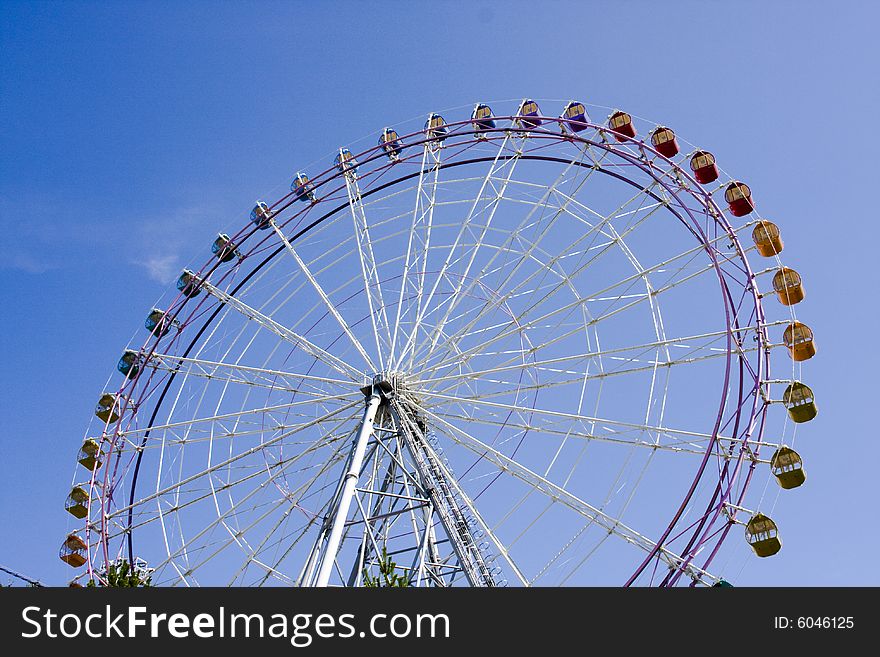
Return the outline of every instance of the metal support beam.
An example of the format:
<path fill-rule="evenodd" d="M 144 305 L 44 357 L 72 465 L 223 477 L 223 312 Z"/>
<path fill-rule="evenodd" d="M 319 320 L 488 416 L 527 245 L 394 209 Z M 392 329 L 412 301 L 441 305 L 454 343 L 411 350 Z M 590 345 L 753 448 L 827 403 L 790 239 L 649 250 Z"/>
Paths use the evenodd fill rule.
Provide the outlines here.
<path fill-rule="evenodd" d="M 363 417 L 352 447 L 352 455 L 348 469 L 345 473 L 337 506 L 334 511 L 331 531 L 324 550 L 322 560 L 315 583 L 315 587 L 326 587 L 329 581 L 344 531 L 351 503 L 353 498 L 360 474 L 368 441 L 373 432 L 373 426 L 377 410 L 382 399 L 375 390 L 369 395 Z"/>
<path fill-rule="evenodd" d="M 474 540 L 469 528 L 462 504 L 456 497 L 446 478 L 443 470 L 436 461 L 436 456 L 426 443 L 424 434 L 413 417 L 393 397 L 390 407 L 400 431 L 400 435 L 410 452 L 417 470 L 452 546 L 462 569 L 471 586 L 484 587 L 496 586 L 493 575 L 483 555 Z"/>

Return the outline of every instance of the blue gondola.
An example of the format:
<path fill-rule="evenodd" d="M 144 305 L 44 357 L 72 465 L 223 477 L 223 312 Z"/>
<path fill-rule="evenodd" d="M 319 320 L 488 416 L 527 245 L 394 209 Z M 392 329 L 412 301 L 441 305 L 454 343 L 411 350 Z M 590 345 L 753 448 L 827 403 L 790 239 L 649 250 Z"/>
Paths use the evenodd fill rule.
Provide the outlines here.
<path fill-rule="evenodd" d="M 540 112 L 539 108 L 536 102 L 530 99 L 524 99 L 521 104 L 517 112 L 517 121 L 521 127 L 528 129 L 534 128 L 540 126 L 543 122 L 541 118 L 537 118 Z"/>
<path fill-rule="evenodd" d="M 200 289 L 201 281 L 194 273 L 187 269 L 185 269 L 178 279 L 176 286 L 179 291 L 185 296 L 189 298 L 196 296 L 200 293 Z"/>
<path fill-rule="evenodd" d="M 140 365 L 141 357 L 139 353 L 130 349 L 126 349 L 118 362 L 117 367 L 118 371 L 124 375 L 125 377 L 130 379 L 136 377 L 140 369 Z"/>
<path fill-rule="evenodd" d="M 448 133 L 448 127 L 444 118 L 440 115 L 435 113 L 431 113 L 426 122 L 424 128 L 426 131 L 429 139 L 435 139 L 440 142 L 443 141 Z"/>
<path fill-rule="evenodd" d="M 298 172 L 291 186 L 291 190 L 294 194 L 295 199 L 302 201 L 315 201 L 315 187 L 304 173 Z"/>
<path fill-rule="evenodd" d="M 251 212 L 250 215 L 250 220 L 261 230 L 265 229 L 269 227 L 272 215 L 267 204 L 265 202 L 259 201 Z"/>
<path fill-rule="evenodd" d="M 167 313 L 161 309 L 153 308 L 145 320 L 145 328 L 155 337 L 160 338 L 167 334 L 171 327 L 171 320 L 166 317 Z"/>
<path fill-rule="evenodd" d="M 476 105 L 472 113 L 471 119 L 477 138 L 482 138 L 481 132 L 494 129 L 496 125 L 491 108 L 487 105 L 482 103 Z"/>
<path fill-rule="evenodd" d="M 358 163 L 355 159 L 350 150 L 346 148 L 340 148 L 338 153 L 335 158 L 334 163 L 339 170 L 344 173 L 351 171 L 352 172 L 357 172 Z"/>
<path fill-rule="evenodd" d="M 574 132 L 579 132 L 587 128 L 589 119 L 587 116 L 584 104 L 576 101 L 571 101 L 566 106 L 561 117 L 568 123 L 562 124 L 568 129 Z"/>
<path fill-rule="evenodd" d="M 213 254 L 217 256 L 221 263 L 227 263 L 240 255 L 235 244 L 231 240 L 228 235 L 221 232 L 212 244 L 211 250 Z"/>
<path fill-rule="evenodd" d="M 385 127 L 379 138 L 378 145 L 382 147 L 388 157 L 392 160 L 396 160 L 399 156 L 403 149 L 398 134 L 394 129 Z"/>

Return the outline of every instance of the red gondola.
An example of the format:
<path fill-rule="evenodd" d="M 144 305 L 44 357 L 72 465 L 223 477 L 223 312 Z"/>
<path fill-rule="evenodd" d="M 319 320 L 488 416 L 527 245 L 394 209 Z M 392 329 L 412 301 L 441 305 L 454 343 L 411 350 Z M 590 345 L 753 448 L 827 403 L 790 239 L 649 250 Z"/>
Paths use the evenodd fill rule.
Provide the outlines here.
<path fill-rule="evenodd" d="M 651 132 L 651 142 L 653 146 L 659 153 L 668 158 L 673 157 L 679 153 L 679 146 L 677 142 L 675 134 L 671 129 L 661 126 Z"/>
<path fill-rule="evenodd" d="M 726 188 L 725 195 L 725 199 L 732 214 L 737 217 L 745 216 L 753 211 L 755 207 L 750 188 L 745 183 L 737 182 L 733 182 Z"/>
<path fill-rule="evenodd" d="M 715 181 L 719 176 L 719 172 L 712 153 L 705 151 L 697 151 L 691 158 L 690 163 L 690 167 L 699 183 L 704 184 Z"/>
<path fill-rule="evenodd" d="M 617 141 L 621 142 L 625 141 L 629 138 L 635 137 L 636 131 L 632 121 L 632 117 L 628 113 L 621 111 L 616 111 L 611 116 L 608 123 Z"/>

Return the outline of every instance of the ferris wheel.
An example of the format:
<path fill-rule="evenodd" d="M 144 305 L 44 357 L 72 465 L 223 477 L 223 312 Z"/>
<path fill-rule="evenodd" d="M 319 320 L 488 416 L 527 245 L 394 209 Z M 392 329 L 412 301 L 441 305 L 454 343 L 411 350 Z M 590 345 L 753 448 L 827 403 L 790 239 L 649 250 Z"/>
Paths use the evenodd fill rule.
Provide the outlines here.
<path fill-rule="evenodd" d="M 203 264 L 183 271 L 173 292 L 147 314 L 146 329 L 123 354 L 111 389 L 103 393 L 79 453 L 77 471 L 66 507 L 78 523 L 64 540 L 60 558 L 80 571 L 75 581 L 100 580 L 118 559 L 150 569 L 154 585 L 368 586 L 389 562 L 410 586 L 649 585 L 726 585 L 713 563 L 722 551 L 770 556 L 782 548 L 767 480 L 792 490 L 805 482 L 803 461 L 793 448 L 796 427 L 817 415 L 812 391 L 801 380 L 801 363 L 816 354 L 812 333 L 792 312 L 805 295 L 801 276 L 778 259 L 783 246 L 778 226 L 758 216 L 750 187 L 721 173 L 711 152 L 688 145 L 669 128 L 572 100 L 553 117 L 528 98 L 498 113 L 484 103 L 462 118 L 431 113 L 422 128 L 385 127 L 374 146 L 352 150 L 341 146 L 323 171 L 297 171 L 287 194 L 258 201 L 237 232 L 218 234 Z"/>

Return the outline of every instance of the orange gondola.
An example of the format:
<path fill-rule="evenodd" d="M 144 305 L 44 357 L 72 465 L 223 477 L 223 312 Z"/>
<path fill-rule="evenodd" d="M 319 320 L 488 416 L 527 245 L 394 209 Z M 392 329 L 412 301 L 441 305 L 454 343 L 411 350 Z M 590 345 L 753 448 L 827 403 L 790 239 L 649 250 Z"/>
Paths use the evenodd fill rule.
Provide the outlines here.
<path fill-rule="evenodd" d="M 752 232 L 752 238 L 760 255 L 766 257 L 770 257 L 779 254 L 783 249 L 783 243 L 778 226 L 770 221 L 762 220 L 757 222 Z"/>
<path fill-rule="evenodd" d="M 63 543 L 59 555 L 60 559 L 72 567 L 80 567 L 86 563 L 87 544 L 76 534 L 69 534 Z"/>
<path fill-rule="evenodd" d="M 785 267 L 781 267 L 773 277 L 772 284 L 780 302 L 784 305 L 789 306 L 799 303 L 805 298 L 805 292 L 800 275 L 795 270 Z"/>
<path fill-rule="evenodd" d="M 797 362 L 808 360 L 814 356 L 817 351 L 812 330 L 806 325 L 797 321 L 793 321 L 785 330 L 783 336 L 783 340 L 791 355 L 793 360 Z"/>

